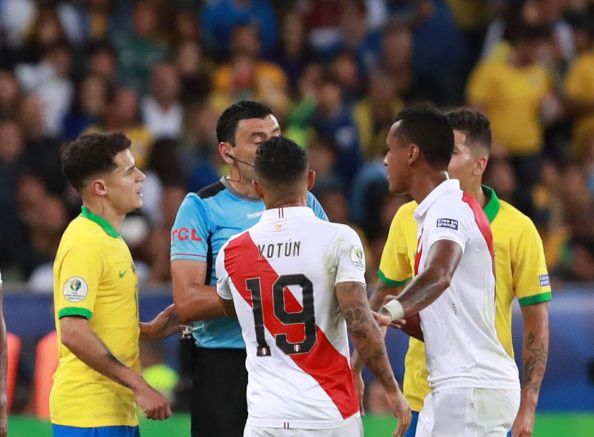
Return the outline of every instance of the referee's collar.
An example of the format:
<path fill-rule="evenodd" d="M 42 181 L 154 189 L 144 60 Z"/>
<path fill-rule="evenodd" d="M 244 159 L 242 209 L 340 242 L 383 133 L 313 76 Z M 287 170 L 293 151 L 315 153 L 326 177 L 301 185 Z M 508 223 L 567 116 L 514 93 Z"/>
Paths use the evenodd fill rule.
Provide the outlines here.
<path fill-rule="evenodd" d="M 274 221 L 291 217 L 315 217 L 313 210 L 307 206 L 290 206 L 292 207 L 287 207 L 268 209 L 263 212 L 261 219 L 261 221 Z"/>
<path fill-rule="evenodd" d="M 118 238 L 121 236 L 110 223 L 102 217 L 97 215 L 93 213 L 87 208 L 83 204 L 81 207 L 81 216 L 90 220 L 94 222 L 100 226 L 106 234 L 113 238 Z"/>

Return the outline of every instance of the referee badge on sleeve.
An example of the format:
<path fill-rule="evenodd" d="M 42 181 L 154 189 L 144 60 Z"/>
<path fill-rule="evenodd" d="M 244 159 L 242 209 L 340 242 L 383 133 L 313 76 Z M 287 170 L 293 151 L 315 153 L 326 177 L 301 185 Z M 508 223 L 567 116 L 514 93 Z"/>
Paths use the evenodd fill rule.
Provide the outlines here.
<path fill-rule="evenodd" d="M 362 271 L 366 270 L 365 269 L 365 265 L 364 254 L 363 249 L 359 246 L 354 246 L 351 251 L 350 256 L 351 260 L 355 266 L 357 268 Z"/>
<path fill-rule="evenodd" d="M 79 277 L 70 277 L 64 284 L 63 288 L 63 292 L 64 296 L 67 301 L 75 303 L 80 302 L 85 299 L 88 293 L 88 288 L 87 284 L 83 278 Z"/>

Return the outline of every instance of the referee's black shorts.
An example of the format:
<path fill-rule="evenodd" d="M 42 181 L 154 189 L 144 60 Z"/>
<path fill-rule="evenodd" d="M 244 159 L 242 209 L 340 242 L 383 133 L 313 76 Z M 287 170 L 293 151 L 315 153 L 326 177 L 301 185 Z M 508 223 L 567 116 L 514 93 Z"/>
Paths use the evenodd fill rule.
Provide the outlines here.
<path fill-rule="evenodd" d="M 191 423 L 191 437 L 242 437 L 247 417 L 246 389 L 247 385 L 247 371 L 245 367 L 246 353 L 244 349 L 218 349 L 196 348 L 194 374 L 192 392 Z"/>

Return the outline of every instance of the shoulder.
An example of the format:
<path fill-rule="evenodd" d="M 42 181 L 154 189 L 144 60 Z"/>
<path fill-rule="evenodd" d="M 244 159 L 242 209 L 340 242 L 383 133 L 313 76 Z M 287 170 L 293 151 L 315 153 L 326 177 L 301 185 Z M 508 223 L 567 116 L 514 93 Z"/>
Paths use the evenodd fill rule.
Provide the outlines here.
<path fill-rule="evenodd" d="M 200 190 L 196 193 L 198 198 L 205 200 L 216 196 L 227 188 L 225 186 L 220 180 Z"/>
<path fill-rule="evenodd" d="M 507 202 L 500 199 L 500 209 L 493 223 L 499 224 L 503 226 L 511 233 L 521 234 L 527 231 L 535 230 L 535 225 L 529 217 Z"/>

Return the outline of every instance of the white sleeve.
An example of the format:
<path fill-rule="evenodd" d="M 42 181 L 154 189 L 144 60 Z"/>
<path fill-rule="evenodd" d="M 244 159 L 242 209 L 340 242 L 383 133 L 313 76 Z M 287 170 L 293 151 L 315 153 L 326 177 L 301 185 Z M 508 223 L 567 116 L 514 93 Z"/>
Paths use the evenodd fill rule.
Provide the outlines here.
<path fill-rule="evenodd" d="M 461 248 L 463 253 L 470 237 L 469 228 L 469 215 L 465 205 L 451 205 L 445 209 L 443 205 L 439 204 L 429 210 L 423 224 L 424 239 L 426 243 L 426 251 L 436 242 L 442 240 L 448 240 L 457 243 Z"/>
<path fill-rule="evenodd" d="M 224 244 L 221 248 L 217 256 L 215 265 L 216 269 L 217 283 L 217 287 L 216 285 L 217 292 L 222 299 L 228 300 L 232 300 L 232 294 L 229 282 L 229 275 L 225 267 L 225 250 L 228 244 Z"/>
<path fill-rule="evenodd" d="M 343 282 L 360 282 L 365 284 L 365 254 L 359 237 L 353 229 L 344 224 L 337 237 L 337 264 L 335 284 Z"/>

